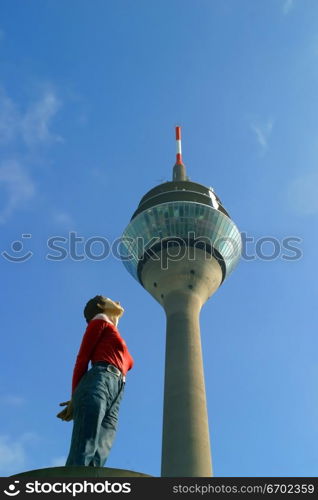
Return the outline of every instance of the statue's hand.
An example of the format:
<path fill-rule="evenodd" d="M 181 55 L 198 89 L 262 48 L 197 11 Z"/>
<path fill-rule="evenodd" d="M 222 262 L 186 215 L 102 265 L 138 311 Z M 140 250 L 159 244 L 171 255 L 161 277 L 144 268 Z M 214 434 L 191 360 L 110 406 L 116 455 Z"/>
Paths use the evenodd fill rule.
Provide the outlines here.
<path fill-rule="evenodd" d="M 72 400 L 69 401 L 60 403 L 60 406 L 67 406 L 67 407 L 56 415 L 56 416 L 62 420 L 67 421 L 71 421 L 73 418 L 73 407 Z"/>

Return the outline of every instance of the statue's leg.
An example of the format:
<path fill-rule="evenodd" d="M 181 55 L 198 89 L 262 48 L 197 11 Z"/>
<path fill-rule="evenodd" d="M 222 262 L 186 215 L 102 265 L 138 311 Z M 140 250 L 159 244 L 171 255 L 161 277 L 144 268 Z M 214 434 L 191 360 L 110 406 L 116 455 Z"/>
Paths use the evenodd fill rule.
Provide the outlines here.
<path fill-rule="evenodd" d="M 86 466 L 93 465 L 93 461 L 98 445 L 98 437 L 100 432 L 101 424 L 106 413 L 108 394 L 105 390 L 104 378 L 98 369 L 93 368 L 84 375 L 84 379 L 76 390 L 73 396 L 73 419 L 74 419 L 71 443 L 69 454 L 66 462 L 66 466 L 73 465 L 84 465 Z"/>
<path fill-rule="evenodd" d="M 93 461 L 93 465 L 96 466 L 103 467 L 107 459 L 115 437 L 117 428 L 120 403 L 122 399 L 124 391 L 124 385 L 121 379 L 117 379 L 118 384 L 115 392 L 114 393 L 114 397 L 110 405 L 107 410 L 105 415 L 101 423 L 101 425 L 98 438 L 97 447 Z"/>

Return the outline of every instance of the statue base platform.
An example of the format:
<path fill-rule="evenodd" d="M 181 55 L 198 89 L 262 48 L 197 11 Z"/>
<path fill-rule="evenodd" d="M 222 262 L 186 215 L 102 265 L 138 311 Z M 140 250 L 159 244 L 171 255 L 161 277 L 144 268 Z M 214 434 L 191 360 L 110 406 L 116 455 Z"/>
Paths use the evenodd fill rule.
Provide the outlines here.
<path fill-rule="evenodd" d="M 142 473 L 129 470 L 113 468 L 101 467 L 75 466 L 62 466 L 60 467 L 54 467 L 32 470 L 16 474 L 9 477 L 41 477 L 45 478 L 56 477 L 69 477 L 75 478 L 79 477 L 84 478 L 97 478 L 120 477 L 154 477 L 149 475 Z"/>

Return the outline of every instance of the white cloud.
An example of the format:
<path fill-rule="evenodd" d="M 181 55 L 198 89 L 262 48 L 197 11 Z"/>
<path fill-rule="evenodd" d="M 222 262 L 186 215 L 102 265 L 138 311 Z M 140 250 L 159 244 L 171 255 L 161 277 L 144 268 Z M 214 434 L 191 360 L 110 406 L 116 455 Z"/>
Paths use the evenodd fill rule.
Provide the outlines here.
<path fill-rule="evenodd" d="M 31 443 L 38 441 L 39 439 L 39 437 L 37 433 L 33 431 L 27 431 L 29 432 L 25 432 L 22 434 L 20 439 L 22 443 L 33 442 Z"/>
<path fill-rule="evenodd" d="M 49 144 L 53 142 L 61 142 L 63 138 L 50 132 L 50 126 L 53 118 L 56 114 L 61 106 L 61 102 L 52 90 L 45 90 L 39 98 L 28 106 L 25 112 L 21 112 L 18 108 L 17 104 L 6 94 L 3 88 L 0 88 L 0 141 L 3 143 L 11 143 L 15 140 L 21 140 L 27 148 L 33 148 L 38 145 Z"/>
<path fill-rule="evenodd" d="M 8 475 L 16 473 L 21 472 L 22 469 L 26 467 L 27 461 L 27 454 L 26 447 L 29 442 L 37 439 L 37 435 L 32 432 L 28 433 L 23 433 L 20 437 L 16 438 L 11 438 L 7 435 L 0 435 L 0 475 Z"/>
<path fill-rule="evenodd" d="M 62 138 L 50 132 L 49 127 L 53 117 L 55 116 L 61 104 L 60 102 L 52 91 L 46 91 L 40 99 L 31 105 L 21 120 L 21 128 L 22 136 L 27 146 L 32 147 L 39 144 L 55 142 L 56 141 L 62 141 Z"/>
<path fill-rule="evenodd" d="M 5 223 L 15 210 L 26 205 L 35 195 L 35 187 L 33 181 L 24 167 L 16 160 L 5 160 L 0 165 L 0 189 L 3 188 L 6 194 L 5 196 L 6 200 L 4 206 L 0 206 L 0 224 Z"/>
<path fill-rule="evenodd" d="M 318 214 L 318 199 L 317 195 L 318 187 L 318 171 L 311 171 L 306 174 L 294 179 L 289 183 L 287 191 L 288 204 L 291 211 L 303 215 L 313 215 Z"/>
<path fill-rule="evenodd" d="M 60 456 L 62 457 L 57 457 L 53 459 L 52 459 L 51 463 L 51 467 L 55 467 L 64 466 L 66 461 L 66 457 L 64 456 Z"/>
<path fill-rule="evenodd" d="M 291 11 L 294 6 L 294 0 L 284 0 L 283 7 L 283 11 L 284 15 L 287 15 Z"/>
<path fill-rule="evenodd" d="M 9 395 L 4 395 L 0 397 L 0 404 L 4 405 L 15 406 L 20 406 L 24 404 L 25 403 L 25 399 L 23 397 L 11 394 L 7 394 Z"/>
<path fill-rule="evenodd" d="M 15 211 L 26 206 L 35 196 L 35 186 L 30 172 L 26 165 L 25 158 L 28 158 L 28 165 L 30 165 L 35 153 L 35 159 L 38 164 L 38 150 L 40 146 L 49 145 L 55 142 L 62 141 L 62 138 L 51 131 L 51 123 L 62 104 L 53 90 L 47 86 L 41 92 L 36 100 L 26 105 L 24 110 L 8 95 L 0 85 L 0 143 L 2 147 L 2 158 L 5 154 L 8 158 L 0 163 L 0 191 L 4 191 L 4 205 L 0 205 L 0 224 L 6 223 Z M 15 159 L 19 154 L 19 162 Z"/>
<path fill-rule="evenodd" d="M 7 96 L 2 88 L 0 88 L 0 141 L 2 144 L 7 143 L 13 140 L 16 136 L 19 125 L 20 117 L 16 107 L 13 101 Z"/>
<path fill-rule="evenodd" d="M 0 470 L 1 474 L 6 473 L 15 472 L 19 472 L 24 465 L 26 461 L 26 455 L 25 450 L 22 443 L 18 440 L 10 440 L 8 436 L 3 436 L 3 434 L 0 438 Z"/>
<path fill-rule="evenodd" d="M 90 172 L 95 179 L 97 183 L 98 186 L 109 186 L 109 169 L 106 167 L 92 167 L 94 168 L 90 168 Z"/>
<path fill-rule="evenodd" d="M 268 148 L 269 142 L 273 127 L 273 121 L 274 120 L 270 119 L 265 122 L 256 121 L 256 120 L 252 121 L 250 125 L 252 130 L 254 133 L 256 137 L 257 141 L 261 148 L 264 153 Z"/>
<path fill-rule="evenodd" d="M 53 221 L 57 224 L 63 226 L 69 227 L 73 225 L 73 219 L 71 215 L 69 213 L 65 212 L 57 212 L 57 211 L 53 213 Z"/>

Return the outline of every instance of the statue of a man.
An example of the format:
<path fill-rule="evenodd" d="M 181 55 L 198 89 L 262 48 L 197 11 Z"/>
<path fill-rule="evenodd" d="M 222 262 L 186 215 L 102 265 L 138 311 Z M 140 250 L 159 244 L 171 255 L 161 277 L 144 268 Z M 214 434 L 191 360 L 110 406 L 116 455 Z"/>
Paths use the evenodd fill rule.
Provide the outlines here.
<path fill-rule="evenodd" d="M 67 407 L 56 416 L 66 421 L 74 420 L 70 450 L 65 466 L 76 465 L 102 467 L 106 461 L 113 443 L 116 432 L 120 402 L 123 396 L 126 372 L 133 367 L 133 360 L 124 341 L 117 328 L 118 322 L 124 311 L 120 303 L 100 295 L 98 295 L 88 301 L 84 309 L 84 316 L 88 324 L 84 334 L 73 372 L 71 400 L 59 404 Z M 87 372 L 89 361 L 91 361 L 91 367 Z"/>

